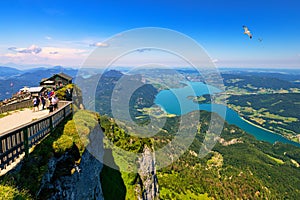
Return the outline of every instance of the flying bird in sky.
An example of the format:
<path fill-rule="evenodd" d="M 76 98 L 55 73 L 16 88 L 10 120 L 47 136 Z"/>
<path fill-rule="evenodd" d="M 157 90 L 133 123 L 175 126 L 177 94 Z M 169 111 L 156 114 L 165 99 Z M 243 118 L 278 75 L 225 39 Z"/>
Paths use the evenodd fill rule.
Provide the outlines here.
<path fill-rule="evenodd" d="M 252 35 L 247 26 L 243 26 L 244 31 L 245 32 L 243 33 L 248 35 L 250 39 L 252 39 Z"/>

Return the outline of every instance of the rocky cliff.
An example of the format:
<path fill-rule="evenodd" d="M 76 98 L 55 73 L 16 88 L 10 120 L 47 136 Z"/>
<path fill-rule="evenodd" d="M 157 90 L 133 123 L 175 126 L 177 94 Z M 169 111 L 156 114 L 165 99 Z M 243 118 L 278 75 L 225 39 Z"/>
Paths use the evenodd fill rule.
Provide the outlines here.
<path fill-rule="evenodd" d="M 158 182 L 156 174 L 155 161 L 155 154 L 147 147 L 145 147 L 142 155 L 138 162 L 139 162 L 139 168 L 138 172 L 140 179 L 139 183 L 136 189 L 137 197 L 142 200 L 150 200 L 159 199 L 159 193 Z"/>
<path fill-rule="evenodd" d="M 81 156 L 80 163 L 74 164 L 76 160 L 80 157 L 78 149 L 75 145 L 68 151 L 64 154 L 58 158 L 55 157 L 51 158 L 48 164 L 48 171 L 43 177 L 40 189 L 37 195 L 39 199 L 66 199 L 70 200 L 83 199 L 95 199 L 99 200 L 104 199 L 103 196 L 100 181 L 100 173 L 104 164 L 100 163 L 103 156 L 103 152 L 102 137 L 99 133 L 99 128 L 95 128 L 91 133 L 89 137 L 90 139 L 90 143 L 85 150 Z"/>

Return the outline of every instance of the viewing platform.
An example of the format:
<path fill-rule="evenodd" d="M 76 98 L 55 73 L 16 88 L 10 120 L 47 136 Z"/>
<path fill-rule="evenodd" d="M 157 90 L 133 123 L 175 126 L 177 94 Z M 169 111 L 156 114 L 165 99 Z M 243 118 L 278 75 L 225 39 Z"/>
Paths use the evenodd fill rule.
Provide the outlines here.
<path fill-rule="evenodd" d="M 1 118 L 0 119 L 0 135 L 1 135 L 5 132 L 16 128 L 27 123 L 37 120 L 45 116 L 49 115 L 49 110 L 41 110 L 34 112 L 29 108 L 24 108 L 26 109 L 20 110 L 10 111 L 8 115 Z"/>
<path fill-rule="evenodd" d="M 40 141 L 48 135 L 52 133 L 55 128 L 65 119 L 73 113 L 72 102 L 68 101 L 60 101 L 58 104 L 58 109 L 53 112 L 49 112 L 49 110 L 42 110 L 34 112 L 32 109 L 26 108 L 22 110 L 10 111 L 12 113 L 10 115 L 0 118 L 0 176 L 11 170 L 23 157 L 29 155 L 29 150 Z"/>

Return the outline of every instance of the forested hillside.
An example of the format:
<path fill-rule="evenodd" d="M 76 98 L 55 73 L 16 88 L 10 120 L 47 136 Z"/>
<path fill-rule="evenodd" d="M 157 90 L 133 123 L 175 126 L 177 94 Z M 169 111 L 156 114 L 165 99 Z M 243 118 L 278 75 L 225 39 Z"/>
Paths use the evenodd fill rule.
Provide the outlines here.
<path fill-rule="evenodd" d="M 224 80 L 224 85 L 228 87 L 230 86 L 233 87 L 244 88 L 250 91 L 256 91 L 261 88 L 277 90 L 283 89 L 287 90 L 291 88 L 300 88 L 300 86 L 291 82 L 277 78 L 272 77 L 258 76 L 247 75 L 227 74 L 222 74 L 222 76 Z"/>
<path fill-rule="evenodd" d="M 264 142 L 258 141 L 253 137 L 234 126 L 226 124 L 220 138 L 216 138 L 218 142 L 211 152 L 204 158 L 198 158 L 197 155 L 202 144 L 203 139 L 209 123 L 210 113 L 205 112 L 201 112 L 201 130 L 196 136 L 191 146 L 179 159 L 168 166 L 158 170 L 157 174 L 161 199 L 197 199 L 201 198 L 230 199 L 240 198 L 243 199 L 286 199 L 296 199 L 300 194 L 300 170 L 299 166 L 300 160 L 300 149 L 289 145 L 277 143 L 274 145 Z M 127 151 L 142 152 L 144 145 L 153 146 L 157 149 L 162 147 L 171 141 L 176 131 L 174 124 L 178 123 L 178 118 L 169 118 L 163 130 L 151 139 L 140 139 L 131 136 L 117 126 L 110 118 L 101 117 L 102 125 L 105 130 L 105 135 L 117 146 Z M 129 196 L 134 194 L 134 189 L 138 180 L 137 175 L 133 174 L 122 173 L 123 180 L 122 184 L 125 184 Z M 125 164 L 117 159 L 116 164 L 120 166 Z"/>
<path fill-rule="evenodd" d="M 295 136 L 300 134 L 300 113 L 297 111 L 300 110 L 300 93 L 287 93 L 285 94 L 265 94 L 243 95 L 233 95 L 228 99 L 228 103 L 234 105 L 240 112 L 245 117 L 255 123 L 261 125 L 266 128 L 272 130 L 282 134 L 291 139 L 294 137 L 295 141 L 299 141 Z"/>

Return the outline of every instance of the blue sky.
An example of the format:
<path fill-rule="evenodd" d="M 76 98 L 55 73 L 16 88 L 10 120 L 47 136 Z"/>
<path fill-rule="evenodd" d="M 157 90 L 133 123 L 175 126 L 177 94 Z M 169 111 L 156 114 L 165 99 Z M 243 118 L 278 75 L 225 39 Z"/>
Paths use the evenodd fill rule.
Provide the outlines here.
<path fill-rule="evenodd" d="M 216 0 L 152 1 L 148 0 L 132 1 L 107 1 L 93 0 L 79 1 L 47 0 L 43 1 L 35 0 L 5 0 L 0 2 L 0 65 L 21 67 L 59 65 L 74 67 L 80 67 L 96 47 L 103 48 L 105 45 L 104 41 L 114 35 L 134 28 L 147 27 L 159 27 L 171 29 L 182 33 L 192 38 L 202 46 L 218 67 L 245 67 L 300 68 L 300 0 L 256 0 L 248 1 Z M 251 41 L 243 32 L 243 25 L 248 26 L 253 35 Z"/>

